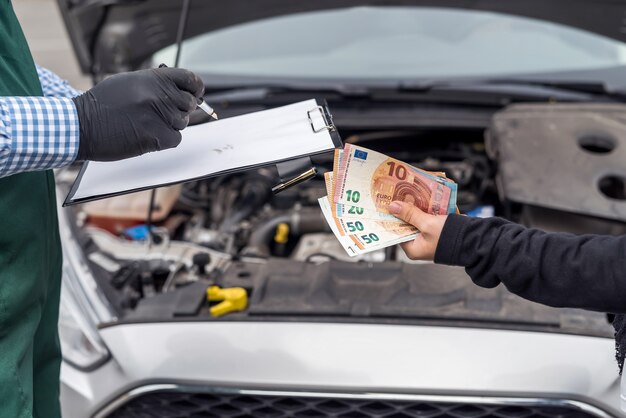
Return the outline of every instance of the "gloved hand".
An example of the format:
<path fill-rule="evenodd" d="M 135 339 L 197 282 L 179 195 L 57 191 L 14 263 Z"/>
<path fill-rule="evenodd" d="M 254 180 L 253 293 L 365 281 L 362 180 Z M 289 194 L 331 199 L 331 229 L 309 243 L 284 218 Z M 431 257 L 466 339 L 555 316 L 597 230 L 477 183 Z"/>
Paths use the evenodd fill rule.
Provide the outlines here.
<path fill-rule="evenodd" d="M 213 121 L 212 117 L 203 110 L 199 108 L 196 108 L 189 116 L 189 121 L 188 126 L 193 126 Z"/>
<path fill-rule="evenodd" d="M 77 110 L 80 127 L 80 139 L 77 160 L 113 161 L 136 156 L 149 152 L 176 147 L 181 141 L 180 131 L 186 127 L 189 121 L 189 114 L 197 107 L 197 98 L 201 97 L 204 91 L 203 81 L 193 73 L 184 69 L 168 68 L 159 68 L 119 74 L 106 79 L 78 97 L 73 98 Z"/>

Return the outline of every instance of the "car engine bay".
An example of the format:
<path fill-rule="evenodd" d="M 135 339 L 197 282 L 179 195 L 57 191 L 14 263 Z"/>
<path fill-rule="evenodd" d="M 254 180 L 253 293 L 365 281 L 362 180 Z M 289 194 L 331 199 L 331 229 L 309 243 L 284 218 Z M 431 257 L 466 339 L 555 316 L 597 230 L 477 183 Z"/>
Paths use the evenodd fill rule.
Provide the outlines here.
<path fill-rule="evenodd" d="M 357 321 L 392 323 L 418 323 L 515 329 L 532 329 L 590 335 L 611 336 L 611 328 L 604 314 L 546 307 L 519 298 L 501 286 L 495 289 L 482 289 L 473 284 L 462 268 L 409 260 L 397 246 L 350 258 L 329 230 L 316 200 L 325 194 L 323 173 L 332 169 L 332 154 L 311 157 L 319 173 L 314 179 L 275 195 L 269 190 L 278 181 L 275 167 L 260 168 L 243 174 L 226 175 L 158 189 L 152 214 L 153 228 L 146 226 L 149 191 L 65 208 L 94 278 L 116 311 L 119 322 L 139 322 L 197 320 L 262 320 Z M 458 206 L 461 213 L 480 217 L 499 216 L 540 229 L 580 233 L 624 233 L 626 223 L 588 211 L 581 213 L 517 199 L 498 174 L 505 159 L 500 160 L 502 143 L 494 140 L 494 135 L 505 136 L 501 128 L 461 130 L 347 130 L 339 128 L 345 142 L 363 145 L 428 171 L 442 171 L 459 185 Z M 245 310 L 218 316 L 212 314 L 206 296 L 206 287 L 214 285 L 223 289 L 244 288 L 249 300 Z M 76 173 L 74 167 L 58 173 L 59 191 L 67 191 Z M 600 148 L 607 141 L 584 142 Z"/>

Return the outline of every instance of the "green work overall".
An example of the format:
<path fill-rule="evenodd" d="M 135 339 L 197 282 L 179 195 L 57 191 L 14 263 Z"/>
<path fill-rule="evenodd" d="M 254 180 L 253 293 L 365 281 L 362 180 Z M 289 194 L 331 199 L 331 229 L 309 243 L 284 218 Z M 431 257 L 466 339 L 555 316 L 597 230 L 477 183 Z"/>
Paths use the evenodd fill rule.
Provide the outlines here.
<path fill-rule="evenodd" d="M 59 392 L 60 348 L 57 329 L 61 277 L 62 257 L 58 230 L 53 172 L 49 171 L 11 175 L 0 180 L 0 418 L 15 418 L 27 417 L 50 418 L 60 417 Z M 0 0 L 0 96 L 42 96 L 42 91 L 32 57 L 12 7 L 10 0 Z"/>

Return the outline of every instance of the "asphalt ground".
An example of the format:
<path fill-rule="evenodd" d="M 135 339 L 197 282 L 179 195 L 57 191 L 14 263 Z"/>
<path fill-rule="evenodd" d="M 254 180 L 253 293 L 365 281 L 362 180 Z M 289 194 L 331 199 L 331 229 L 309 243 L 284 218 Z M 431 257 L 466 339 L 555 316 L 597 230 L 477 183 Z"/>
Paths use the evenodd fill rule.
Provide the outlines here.
<path fill-rule="evenodd" d="M 55 72 L 68 81 L 76 88 L 83 90 L 90 88 L 90 79 L 81 73 L 62 19 L 56 0 L 13 0 L 13 5 L 26 36 L 32 53 L 37 63 Z"/>

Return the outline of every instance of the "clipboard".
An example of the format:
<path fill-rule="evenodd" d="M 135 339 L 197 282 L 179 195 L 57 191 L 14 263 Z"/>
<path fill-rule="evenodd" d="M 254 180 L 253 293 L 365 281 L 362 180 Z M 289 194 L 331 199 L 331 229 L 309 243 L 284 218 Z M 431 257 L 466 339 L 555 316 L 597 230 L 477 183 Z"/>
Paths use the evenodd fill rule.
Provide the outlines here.
<path fill-rule="evenodd" d="M 255 112 L 187 128 L 182 131 L 183 139 L 177 148 L 151 153 L 128 159 L 114 162 L 84 162 L 63 204 L 63 207 L 87 202 L 160 187 L 246 171 L 273 165 L 277 166 L 281 183 L 272 189 L 275 193 L 316 175 L 310 159 L 311 155 L 322 154 L 344 146 L 334 123 L 325 100 L 311 99 L 281 107 Z"/>

